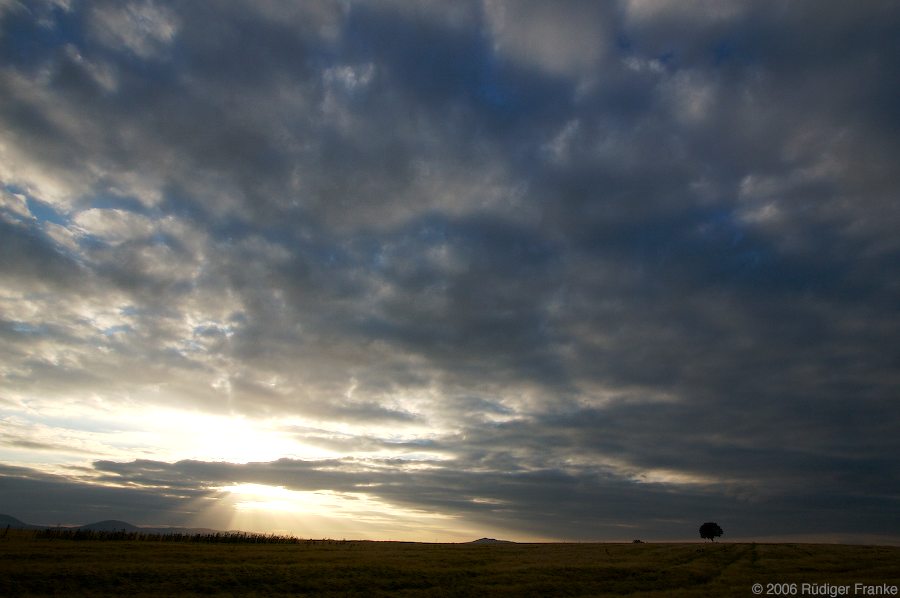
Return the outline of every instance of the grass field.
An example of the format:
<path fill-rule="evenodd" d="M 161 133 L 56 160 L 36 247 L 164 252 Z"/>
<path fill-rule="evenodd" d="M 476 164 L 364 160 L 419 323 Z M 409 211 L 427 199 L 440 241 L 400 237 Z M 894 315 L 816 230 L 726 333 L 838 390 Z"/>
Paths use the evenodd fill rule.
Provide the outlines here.
<path fill-rule="evenodd" d="M 209 595 L 422 596 L 753 596 L 752 584 L 797 583 L 796 596 L 804 595 L 802 583 L 850 585 L 848 596 L 856 595 L 854 583 L 900 585 L 900 547 L 847 546 L 798 544 L 464 544 L 426 544 L 375 542 L 307 542 L 290 545 L 218 544 L 121 541 L 84 541 L 39 539 L 31 532 L 13 532 L 0 540 L 0 596 L 138 596 Z"/>

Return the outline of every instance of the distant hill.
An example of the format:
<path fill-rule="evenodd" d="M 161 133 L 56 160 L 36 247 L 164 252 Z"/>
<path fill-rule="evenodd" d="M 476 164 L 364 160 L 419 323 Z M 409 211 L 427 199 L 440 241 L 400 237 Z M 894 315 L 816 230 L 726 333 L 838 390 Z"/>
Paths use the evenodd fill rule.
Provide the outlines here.
<path fill-rule="evenodd" d="M 18 519 L 8 515 L 0 514 L 0 528 L 5 528 L 8 526 L 14 529 L 42 529 L 41 526 L 38 526 L 25 523 Z"/>
<path fill-rule="evenodd" d="M 140 532 L 154 534 L 213 534 L 221 531 L 207 528 L 195 528 L 173 527 L 150 527 L 136 526 L 127 522 L 118 520 L 106 520 L 79 526 L 54 526 L 29 524 L 11 516 L 0 514 L 0 530 L 8 525 L 12 529 L 26 529 L 39 530 L 60 527 L 64 529 L 111 532 L 125 531 L 130 532 Z"/>
<path fill-rule="evenodd" d="M 84 525 L 77 528 L 77 529 L 94 531 L 118 531 L 137 532 L 142 531 L 142 528 L 123 521 L 115 520 L 105 520 L 98 522 Z"/>

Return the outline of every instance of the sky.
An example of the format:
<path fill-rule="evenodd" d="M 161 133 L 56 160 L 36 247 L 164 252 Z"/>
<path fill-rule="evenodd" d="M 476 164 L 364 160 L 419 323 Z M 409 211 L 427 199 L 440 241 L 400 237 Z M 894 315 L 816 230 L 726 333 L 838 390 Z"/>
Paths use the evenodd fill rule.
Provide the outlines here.
<path fill-rule="evenodd" d="M 697 540 L 700 523 L 716 520 L 728 538 L 900 543 L 900 3 L 888 1 L 770 0 L 472 1 L 156 1 L 0 0 L 0 512 L 37 524 L 81 524 L 104 519 L 336 538 L 461 541 L 487 536 L 523 541 Z"/>

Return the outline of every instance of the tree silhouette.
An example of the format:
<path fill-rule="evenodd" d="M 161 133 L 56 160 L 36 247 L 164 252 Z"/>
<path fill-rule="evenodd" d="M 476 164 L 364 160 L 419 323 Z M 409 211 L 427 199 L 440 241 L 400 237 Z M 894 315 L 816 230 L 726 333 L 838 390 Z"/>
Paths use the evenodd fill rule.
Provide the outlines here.
<path fill-rule="evenodd" d="M 714 541 L 716 537 L 722 536 L 724 532 L 718 524 L 714 522 L 706 522 L 700 526 L 699 531 L 701 538 L 708 539 Z"/>

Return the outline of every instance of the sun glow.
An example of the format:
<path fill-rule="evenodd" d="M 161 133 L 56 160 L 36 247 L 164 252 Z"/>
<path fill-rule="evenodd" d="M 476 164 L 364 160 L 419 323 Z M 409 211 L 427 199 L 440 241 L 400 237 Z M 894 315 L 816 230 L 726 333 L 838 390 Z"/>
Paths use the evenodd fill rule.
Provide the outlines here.
<path fill-rule="evenodd" d="M 280 486 L 272 486 L 259 484 L 245 483 L 220 488 L 231 495 L 234 501 L 234 509 L 238 511 L 251 511 L 255 510 L 289 512 L 294 513 L 311 510 L 316 510 L 325 506 L 325 501 L 321 500 L 324 494 L 313 492 L 306 492 L 290 490 Z"/>
<path fill-rule="evenodd" d="M 140 420 L 151 424 L 145 427 L 160 439 L 154 446 L 166 447 L 171 454 L 164 457 L 171 459 L 195 459 L 225 461 L 233 463 L 263 462 L 286 458 L 316 459 L 329 457 L 333 454 L 299 442 L 295 435 L 286 432 L 281 423 L 236 416 L 224 416 L 182 411 L 169 410 L 161 412 L 148 413 Z"/>
<path fill-rule="evenodd" d="M 471 538 L 474 531 L 464 529 L 466 525 L 453 516 L 434 512 L 406 508 L 388 503 L 374 495 L 363 493 L 345 493 L 330 491 L 292 490 L 284 487 L 249 483 L 243 483 L 219 488 L 224 493 L 223 500 L 233 509 L 229 528 L 268 533 L 280 533 L 312 538 L 337 538 L 377 540 L 454 541 Z"/>

